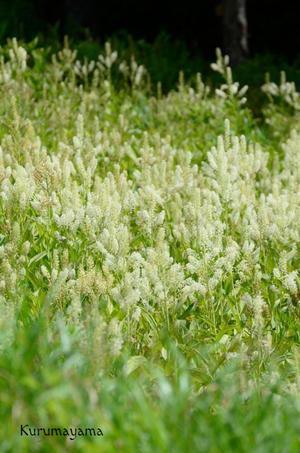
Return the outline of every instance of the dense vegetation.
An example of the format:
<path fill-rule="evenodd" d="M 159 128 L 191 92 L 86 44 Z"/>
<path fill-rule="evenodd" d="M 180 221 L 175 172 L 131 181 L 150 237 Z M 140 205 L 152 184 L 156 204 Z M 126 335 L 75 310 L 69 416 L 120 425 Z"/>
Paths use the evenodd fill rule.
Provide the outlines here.
<path fill-rule="evenodd" d="M 1 451 L 84 452 L 213 452 L 298 453 L 300 440 L 299 417 L 299 268 L 300 99 L 294 83 L 288 82 L 283 71 L 278 85 L 266 77 L 258 118 L 248 107 L 247 88 L 234 81 L 228 59 L 219 52 L 212 68 L 223 79 L 217 87 L 207 86 L 198 73 L 187 83 L 181 71 L 177 88 L 166 93 L 152 81 L 146 69 L 132 57 L 124 61 L 107 42 L 104 53 L 93 61 L 78 57 L 68 44 L 51 57 L 49 49 L 39 48 L 36 41 L 26 45 L 13 40 L 0 49 L 0 337 Z M 104 437 L 78 436 L 72 441 L 69 436 L 20 436 L 20 424 L 36 427 L 101 427 Z"/>

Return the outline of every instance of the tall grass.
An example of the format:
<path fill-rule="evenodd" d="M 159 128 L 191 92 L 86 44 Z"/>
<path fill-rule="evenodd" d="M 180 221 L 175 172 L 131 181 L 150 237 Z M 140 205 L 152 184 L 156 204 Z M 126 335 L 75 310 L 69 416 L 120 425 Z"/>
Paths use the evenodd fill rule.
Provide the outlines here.
<path fill-rule="evenodd" d="M 217 51 L 217 61 L 211 66 L 223 80 L 215 90 L 203 83 L 200 73 L 186 83 L 183 71 L 179 75 L 177 89 L 165 94 L 133 56 L 123 61 L 109 43 L 96 60 L 79 59 L 66 40 L 63 48 L 49 58 L 49 50 L 11 40 L 0 52 L 0 269 L 0 336 L 1 451 L 54 451 L 195 452 L 299 452 L 299 253 L 300 105 L 297 89 L 282 73 L 279 85 L 267 79 L 261 90 L 267 101 L 258 121 L 248 107 L 247 88 L 235 81 L 227 58 Z M 103 436 L 78 435 L 72 440 L 69 435 L 21 435 L 21 424 L 33 428 L 102 428 Z"/>

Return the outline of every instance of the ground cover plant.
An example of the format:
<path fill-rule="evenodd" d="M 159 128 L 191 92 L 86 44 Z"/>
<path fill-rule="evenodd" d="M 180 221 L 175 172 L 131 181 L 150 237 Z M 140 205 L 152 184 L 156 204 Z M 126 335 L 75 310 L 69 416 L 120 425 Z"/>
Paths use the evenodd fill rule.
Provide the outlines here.
<path fill-rule="evenodd" d="M 217 87 L 205 86 L 199 73 L 187 83 L 181 71 L 176 89 L 164 94 L 160 84 L 153 84 L 146 68 L 132 57 L 124 62 L 108 42 L 97 60 L 79 59 L 67 40 L 56 55 L 34 42 L 22 45 L 14 39 L 0 49 L 0 337 L 1 452 L 13 451 L 156 452 L 298 452 L 300 443 L 299 412 L 299 267 L 300 99 L 295 86 L 282 71 L 280 83 L 274 83 L 267 74 L 262 90 L 265 101 L 258 120 L 247 106 L 247 87 L 235 81 L 228 58 L 219 51 L 212 69 L 223 79 Z M 104 436 L 87 434 L 85 428 L 100 427 Z M 57 428 L 53 435 L 47 435 L 47 428 Z"/>

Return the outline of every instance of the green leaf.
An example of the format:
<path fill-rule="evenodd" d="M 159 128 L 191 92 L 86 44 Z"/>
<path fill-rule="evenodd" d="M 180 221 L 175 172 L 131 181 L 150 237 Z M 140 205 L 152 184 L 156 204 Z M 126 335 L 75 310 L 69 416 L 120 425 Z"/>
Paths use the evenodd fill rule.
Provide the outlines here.
<path fill-rule="evenodd" d="M 147 364 L 147 359 L 143 356 L 139 356 L 141 355 L 137 356 L 132 356 L 127 362 L 125 366 L 125 373 L 127 377 L 129 375 L 137 369 Z"/>
<path fill-rule="evenodd" d="M 28 267 L 35 262 L 36 262 L 40 261 L 43 257 L 47 255 L 47 251 L 43 251 L 36 255 L 32 258 L 30 260 L 28 264 Z"/>

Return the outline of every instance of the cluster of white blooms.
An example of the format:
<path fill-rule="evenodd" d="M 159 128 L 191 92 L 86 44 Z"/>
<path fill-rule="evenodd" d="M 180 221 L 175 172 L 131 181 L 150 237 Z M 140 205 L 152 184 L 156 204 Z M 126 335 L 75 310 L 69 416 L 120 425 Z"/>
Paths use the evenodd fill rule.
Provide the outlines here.
<path fill-rule="evenodd" d="M 297 93 L 295 82 L 286 82 L 286 75 L 284 71 L 281 71 L 280 84 L 278 84 L 271 82 L 269 74 L 266 75 L 266 82 L 262 87 L 262 91 L 267 95 L 269 102 L 263 110 L 266 122 L 273 130 L 273 135 L 279 139 L 282 135 L 287 133 L 286 132 L 287 125 L 286 116 L 288 110 L 292 111 L 293 115 L 289 119 L 289 129 L 295 129 L 298 133 L 300 130 L 299 126 L 300 110 L 300 99 L 298 91 Z"/>
<path fill-rule="evenodd" d="M 17 40 L 14 37 L 11 41 L 11 45 L 9 49 L 8 56 L 9 54 L 9 60 L 5 62 L 4 56 L 1 54 L 0 61 L 0 83 L 13 84 L 14 78 L 18 78 L 26 70 L 27 66 L 27 52 L 22 46 L 18 46 Z"/>
<path fill-rule="evenodd" d="M 218 87 L 215 92 L 217 96 L 224 100 L 229 99 L 237 98 L 239 105 L 245 104 L 247 100 L 245 96 L 244 96 L 248 89 L 247 85 L 241 88 L 239 82 L 233 82 L 232 71 L 229 65 L 229 55 L 222 56 L 221 50 L 218 47 L 216 51 L 217 61 L 211 64 L 211 68 L 215 71 L 220 73 L 223 77 L 227 83 L 221 85 L 219 89 Z"/>
<path fill-rule="evenodd" d="M 146 71 L 143 65 L 138 65 L 133 56 L 132 55 L 131 61 L 129 66 L 126 61 L 124 61 L 119 65 L 119 69 L 125 78 L 126 79 L 130 80 L 131 85 L 134 89 L 140 87 L 142 80 L 143 82 L 143 78 L 146 74 Z"/>
<path fill-rule="evenodd" d="M 176 142 L 176 115 L 189 106 L 197 113 L 200 104 L 210 114 L 219 104 L 219 98 L 208 98 L 209 92 L 198 75 L 196 88 L 187 88 L 181 75 L 179 91 L 160 99 L 150 98 L 148 108 L 158 112 L 154 120 L 163 125 L 148 134 L 141 125 L 147 115 L 127 95 L 114 106 L 111 91 L 110 71 L 118 56 L 108 44 L 97 62 L 79 62 L 67 45 L 49 65 L 44 76 L 41 97 L 32 98 L 32 87 L 19 76 L 26 68 L 26 52 L 13 41 L 8 61 L 0 60 L 0 87 L 3 94 L 14 77 L 16 99 L 4 101 L 11 117 L 11 128 L 1 135 L 0 160 L 0 204 L 1 208 L 0 283 L 1 302 L 19 303 L 25 296 L 34 299 L 41 294 L 54 310 L 55 306 L 66 310 L 69 321 L 79 326 L 84 320 L 85 306 L 91 306 L 91 320 L 98 320 L 94 348 L 105 334 L 111 341 L 112 354 L 118 355 L 125 340 L 134 341 L 136 332 L 141 332 L 150 346 L 157 323 L 175 323 L 190 307 L 203 313 L 204 321 L 216 329 L 215 309 L 218 305 L 223 317 L 235 323 L 238 317 L 262 341 L 269 304 L 275 303 L 295 307 L 299 298 L 299 281 L 296 266 L 295 244 L 299 241 L 300 161 L 300 135 L 294 130 L 282 148 L 284 156 L 280 163 L 270 162 L 270 152 L 261 145 L 248 142 L 244 136 L 235 136 L 227 119 L 224 125 L 224 133 L 216 137 L 215 145 L 206 149 L 201 162 L 195 163 L 197 140 L 188 151 L 185 142 Z M 241 104 L 246 90 L 233 82 L 227 58 L 218 53 L 218 62 L 212 67 L 226 76 L 227 83 L 215 92 L 218 97 L 236 96 Z M 137 90 L 140 86 L 145 70 L 132 59 L 130 64 L 122 63 L 119 69 Z M 296 102 L 295 92 L 282 82 L 281 92 Z M 197 323 L 182 319 L 182 324 L 187 331 L 197 331 Z M 165 121 L 169 125 L 168 134 L 164 130 Z M 86 86 L 78 85 L 83 79 Z"/>
<path fill-rule="evenodd" d="M 116 60 L 118 55 L 117 51 L 112 51 L 111 46 L 109 42 L 108 41 L 105 45 L 105 55 L 99 55 L 98 60 L 99 60 L 97 64 L 98 66 L 101 70 L 110 69 Z"/>
<path fill-rule="evenodd" d="M 299 94 L 296 89 L 295 82 L 287 82 L 285 72 L 281 70 L 280 84 L 278 85 L 270 80 L 269 74 L 267 74 L 267 78 L 266 82 L 262 87 L 262 91 L 267 94 L 270 100 L 277 97 L 282 99 L 288 104 L 295 108 L 296 110 L 300 110 L 300 99 Z"/>

